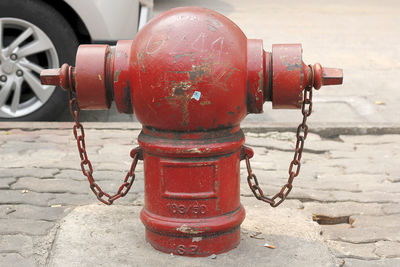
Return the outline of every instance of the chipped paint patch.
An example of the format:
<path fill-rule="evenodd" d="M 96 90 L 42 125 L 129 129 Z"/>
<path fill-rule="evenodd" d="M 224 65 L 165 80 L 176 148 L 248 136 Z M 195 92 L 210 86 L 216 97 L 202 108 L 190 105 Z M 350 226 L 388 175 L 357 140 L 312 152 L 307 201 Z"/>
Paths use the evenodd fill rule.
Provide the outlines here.
<path fill-rule="evenodd" d="M 200 242 L 202 239 L 202 237 L 193 237 L 192 240 L 192 242 Z"/>
<path fill-rule="evenodd" d="M 259 74 L 259 78 L 257 91 L 259 92 L 263 92 L 264 80 L 263 82 L 264 74 L 262 69 L 258 74 Z"/>
<path fill-rule="evenodd" d="M 177 63 L 180 58 L 190 56 L 190 57 L 194 55 L 196 53 L 194 52 L 189 52 L 191 53 L 179 54 L 174 56 L 174 62 Z"/>
<path fill-rule="evenodd" d="M 101 82 L 102 79 L 101 74 L 98 74 L 98 78 Z"/>
<path fill-rule="evenodd" d="M 207 25 L 209 30 L 215 32 L 217 30 L 216 27 L 213 26 L 209 24 Z"/>
<path fill-rule="evenodd" d="M 283 65 L 286 66 L 286 70 L 289 71 L 297 70 L 301 70 L 302 66 L 302 64 L 301 57 L 297 56 L 280 56 L 280 60 Z"/>
<path fill-rule="evenodd" d="M 195 99 L 195 100 L 199 101 L 199 100 L 201 96 L 201 92 L 197 91 L 195 91 L 192 96 L 191 99 Z"/>
<path fill-rule="evenodd" d="M 239 71 L 239 69 L 232 67 L 228 74 L 227 75 L 224 80 L 225 83 L 234 72 L 235 71 Z"/>
<path fill-rule="evenodd" d="M 205 105 L 210 105 L 211 103 L 211 101 L 207 100 L 200 102 L 200 105 L 204 106 Z"/>
<path fill-rule="evenodd" d="M 137 61 L 138 65 L 142 68 L 142 72 L 145 72 L 145 68 L 144 63 L 145 54 L 142 50 L 141 52 L 137 53 Z"/>
<path fill-rule="evenodd" d="M 185 224 L 183 224 L 183 225 L 175 229 L 177 230 L 177 231 L 188 234 L 198 234 L 203 232 L 205 231 L 200 231 L 193 227 L 188 226 Z"/>
<path fill-rule="evenodd" d="M 198 149 L 200 148 L 194 148 L 186 150 L 185 151 L 185 152 L 190 153 L 200 153 L 202 152 Z"/>

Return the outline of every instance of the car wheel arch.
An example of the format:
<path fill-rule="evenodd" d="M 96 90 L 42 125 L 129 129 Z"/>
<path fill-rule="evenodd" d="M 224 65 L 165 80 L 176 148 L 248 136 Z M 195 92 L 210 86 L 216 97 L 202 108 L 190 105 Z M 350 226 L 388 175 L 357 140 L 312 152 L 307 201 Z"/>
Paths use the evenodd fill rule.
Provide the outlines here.
<path fill-rule="evenodd" d="M 76 35 L 78 39 L 79 43 L 83 44 L 84 43 L 91 43 L 92 41 L 89 31 L 87 27 L 82 19 L 74 9 L 66 2 L 62 0 L 38 0 L 47 4 L 52 7 L 59 12 L 60 15 L 66 20 L 73 30 Z"/>

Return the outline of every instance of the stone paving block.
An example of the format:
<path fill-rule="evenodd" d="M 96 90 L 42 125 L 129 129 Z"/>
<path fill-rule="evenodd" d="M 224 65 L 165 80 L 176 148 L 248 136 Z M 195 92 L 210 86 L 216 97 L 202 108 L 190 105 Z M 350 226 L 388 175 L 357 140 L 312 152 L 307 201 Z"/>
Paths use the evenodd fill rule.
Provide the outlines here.
<path fill-rule="evenodd" d="M 114 161 L 120 159 L 130 159 L 130 151 L 135 147 L 132 147 L 128 145 L 124 145 L 112 143 L 106 143 L 99 149 L 98 153 L 103 159 L 104 157 L 103 155 L 107 156 L 108 159 L 112 159 Z"/>
<path fill-rule="evenodd" d="M 338 137 L 346 143 L 361 144 L 367 144 L 377 146 L 384 144 L 398 144 L 399 140 L 399 135 L 393 134 L 388 134 L 384 135 L 372 135 L 374 136 L 368 135 L 341 135 Z"/>
<path fill-rule="evenodd" d="M 400 214 L 400 205 L 398 204 L 391 203 L 389 204 L 385 204 L 383 205 L 383 209 L 384 213 L 389 215 L 390 214 Z"/>
<path fill-rule="evenodd" d="M 14 141 L 22 141 L 33 142 L 37 139 L 38 135 L 37 136 L 36 131 L 27 131 L 19 129 L 9 129 L 11 130 L 4 131 L 0 131 L 0 140 L 7 141 L 5 142 Z"/>
<path fill-rule="evenodd" d="M 53 197 L 48 201 L 48 205 L 51 206 L 70 206 L 85 205 L 96 202 L 98 201 L 88 186 L 87 190 L 87 194 L 73 194 L 67 193 L 53 194 Z"/>
<path fill-rule="evenodd" d="M 361 192 L 377 192 L 392 193 L 396 193 L 400 192 L 400 183 L 393 183 L 387 180 L 387 176 L 385 175 L 352 174 L 342 175 L 332 175 L 328 174 L 326 175 L 322 175 L 315 179 L 307 179 L 308 177 L 301 178 L 297 186 L 304 188 L 311 188 L 317 190 L 319 189 L 324 190 L 333 191 L 338 190 L 338 191 Z"/>
<path fill-rule="evenodd" d="M 35 168 L 24 167 L 22 168 L 4 168 L 0 169 L 0 177 L 3 178 L 9 178 L 14 177 L 12 178 L 26 177 L 47 178 L 51 178 L 55 176 L 59 171 L 58 169 Z"/>
<path fill-rule="evenodd" d="M 114 162 L 108 161 L 103 158 L 101 162 L 92 163 L 95 171 L 99 170 L 108 171 L 121 171 L 126 173 L 129 169 L 132 163 L 131 158 L 127 158 L 126 160 L 119 162 Z M 137 165 L 136 170 L 139 172 L 143 172 L 143 162 L 139 161 Z"/>
<path fill-rule="evenodd" d="M 41 193 L 33 192 L 25 190 L 2 190 L 0 196 L 0 204 L 24 204 L 40 206 L 48 206 L 48 204 L 49 200 L 55 197 L 54 194 L 46 193 Z"/>
<path fill-rule="evenodd" d="M 9 189 L 10 185 L 10 184 L 15 183 L 17 179 L 15 178 L 0 178 L 0 189 Z"/>
<path fill-rule="evenodd" d="M 298 187 L 294 186 L 294 188 L 289 196 L 292 198 L 296 198 L 306 202 L 310 201 L 329 202 L 349 202 L 374 203 L 400 203 L 400 195 L 395 193 L 387 193 L 383 194 L 379 192 L 369 192 L 357 193 L 345 191 L 325 191 L 309 189 L 305 189 Z"/>
<path fill-rule="evenodd" d="M 369 203 L 346 202 L 326 203 L 311 202 L 303 203 L 305 212 L 312 216 L 314 214 L 323 215 L 333 217 L 338 217 L 354 215 L 359 214 L 365 214 L 369 215 L 380 216 L 384 214 L 383 208 L 385 204 Z"/>
<path fill-rule="evenodd" d="M 354 258 L 371 260 L 375 259 L 379 259 L 379 257 L 374 253 L 375 249 L 375 245 L 373 243 L 363 244 L 354 244 L 345 242 L 335 241 L 327 241 L 327 244 L 335 255 L 340 258 Z"/>
<path fill-rule="evenodd" d="M 343 267 L 395 267 L 400 266 L 400 259 L 390 259 L 370 260 L 364 260 L 356 259 L 346 258 Z"/>
<path fill-rule="evenodd" d="M 0 233 L 4 235 L 15 234 L 38 235 L 44 235 L 54 226 L 53 222 L 44 221 L 42 220 L 20 219 L 0 219 Z"/>
<path fill-rule="evenodd" d="M 38 142 L 48 143 L 52 143 L 64 145 L 68 145 L 71 143 L 69 139 L 70 133 L 69 131 L 61 130 L 51 130 L 45 129 L 47 130 L 40 130 L 36 131 L 37 137 L 35 141 Z"/>
<path fill-rule="evenodd" d="M 351 176 L 349 177 L 342 175 L 331 175 L 327 176 L 321 175 L 309 175 L 306 173 L 301 172 L 299 176 L 295 178 L 294 187 L 297 188 L 309 189 L 327 191 L 340 191 L 361 192 L 360 186 L 358 180 L 360 180 L 366 175 L 360 175 L 359 179 L 355 179 L 353 180 Z M 260 184 L 265 185 L 281 186 L 287 179 L 288 177 L 288 171 L 283 171 L 279 172 L 271 170 L 257 170 L 253 168 L 255 174 L 256 174 Z M 377 176 L 372 178 L 370 183 L 376 184 L 376 180 L 380 182 L 383 178 Z M 246 171 L 242 171 L 240 176 L 244 178 L 248 176 Z M 303 170 L 309 166 L 305 166 Z M 242 180 L 242 182 L 248 182 L 243 180 Z"/>
<path fill-rule="evenodd" d="M 56 179 L 66 179 L 78 181 L 83 181 L 88 179 L 83 175 L 81 170 L 62 169 L 62 170 L 53 177 Z M 98 181 L 100 179 L 96 177 Z"/>
<path fill-rule="evenodd" d="M 13 253 L 7 253 L 5 254 L 0 254 L 0 266 L 15 267 L 22 267 L 20 266 L 29 267 L 33 266 L 32 267 L 36 266 L 36 264 L 34 260 L 29 258 L 25 258 L 20 255 L 21 254 Z"/>
<path fill-rule="evenodd" d="M 111 181 L 109 180 L 103 180 L 97 184 L 103 189 L 103 191 L 110 192 L 113 194 L 116 193 L 123 181 L 124 177 L 120 175 L 121 176 Z M 144 184 L 143 173 L 139 173 L 136 177 L 134 182 L 129 192 L 131 193 L 134 192 L 144 192 Z M 87 188 L 89 190 L 89 184 L 88 183 Z"/>
<path fill-rule="evenodd" d="M 8 218 L 25 219 L 41 220 L 52 221 L 56 221 L 67 215 L 71 208 L 63 207 L 40 207 L 36 206 L 19 204 L 20 205 L 0 205 L 0 218 L 4 218 L 4 219 Z"/>
<path fill-rule="evenodd" d="M 355 150 L 355 145 L 354 145 L 350 143 L 346 143 L 339 140 L 332 140 L 328 139 L 318 140 L 310 140 L 307 136 L 307 140 L 305 142 L 305 148 L 316 151 L 325 151 L 329 153 L 333 151 L 342 151 L 351 152 Z"/>
<path fill-rule="evenodd" d="M 35 143 L 13 142 L 8 142 L 0 147 L 0 168 L 13 168 L 36 167 L 42 167 L 42 163 L 54 163 L 57 159 L 62 157 L 64 152 L 63 148 L 59 146 L 49 143 Z"/>
<path fill-rule="evenodd" d="M 43 179 L 23 177 L 19 178 L 17 182 L 11 186 L 12 189 L 21 190 L 25 189 L 36 192 L 47 193 L 62 193 L 83 194 L 87 194 L 87 189 L 85 181 L 80 181 L 61 179 Z"/>
<path fill-rule="evenodd" d="M 111 180 L 120 180 L 124 178 L 126 174 L 126 171 L 107 171 L 98 170 L 94 171 L 93 175 L 96 181 Z M 68 179 L 80 181 L 87 181 L 87 177 L 83 175 L 83 174 L 81 170 L 61 170 L 59 174 L 55 175 L 56 180 L 57 179 Z M 140 171 L 134 171 L 139 175 Z M 143 177 L 143 172 L 141 172 L 141 176 Z M 138 179 L 138 175 L 136 179 Z"/>
<path fill-rule="evenodd" d="M 28 146 L 29 147 L 27 142 L 17 141 L 8 141 L 0 147 L 0 158 L 3 159 L 9 159 L 14 156 L 21 155 L 25 153 L 29 150 Z M 33 142 L 28 144 L 32 144 L 32 146 L 37 148 L 38 146 Z"/>
<path fill-rule="evenodd" d="M 400 258 L 400 242 L 384 241 L 379 241 L 375 243 L 376 248 L 375 252 L 378 256 L 386 258 Z"/>
<path fill-rule="evenodd" d="M 356 215 L 352 216 L 352 217 L 354 221 L 353 226 L 356 227 L 365 227 L 379 225 L 383 227 L 384 228 L 389 227 L 387 228 L 392 228 L 399 227 L 399 231 L 400 229 L 400 214 L 394 214 L 390 215 L 375 216 L 369 215 Z M 400 230 L 399 233 L 400 235 Z"/>
<path fill-rule="evenodd" d="M 81 170 L 80 164 L 80 160 L 77 152 L 72 158 L 70 156 L 66 157 L 59 157 L 54 161 L 49 161 L 51 162 L 44 160 L 45 161 L 34 163 L 35 167 L 42 168 L 56 168 L 61 170 L 64 169 L 77 170 Z"/>
<path fill-rule="evenodd" d="M 400 195 L 396 193 L 367 192 L 356 192 L 327 190 L 320 190 L 312 188 L 303 188 L 301 178 L 299 177 L 295 181 L 291 192 L 288 198 L 293 199 L 298 199 L 304 202 L 314 201 L 321 202 L 349 202 L 372 203 L 400 203 Z M 281 180 L 276 180 L 273 178 L 268 179 L 267 177 L 256 175 L 263 190 L 269 194 L 269 192 L 277 192 L 286 181 L 285 179 Z M 248 185 L 244 179 L 241 180 L 241 193 L 248 192 L 247 189 Z"/>
<path fill-rule="evenodd" d="M 386 167 L 382 165 L 377 165 L 372 159 L 360 158 L 333 158 L 326 161 L 327 166 L 329 166 L 342 169 L 345 174 L 372 174 L 381 175 L 386 173 Z M 373 168 L 369 166 L 374 166 Z"/>
<path fill-rule="evenodd" d="M 17 253 L 23 256 L 24 257 L 29 257 L 33 255 L 33 241 L 31 236 L 30 236 L 18 234 L 16 235 L 1 235 L 0 238 L 0 255 L 3 253 Z M 2 265 L 0 264 L 1 266 L 5 266 L 7 265 Z"/>
<path fill-rule="evenodd" d="M 104 140 L 103 143 L 107 141 L 108 140 L 113 143 L 116 143 L 121 144 L 121 142 L 123 142 L 127 144 L 131 144 L 132 142 L 136 142 L 137 137 L 140 133 L 140 131 L 138 130 L 134 130 L 112 129 L 106 129 L 102 130 L 94 129 L 87 129 L 86 128 L 85 133 L 90 142 L 93 138 L 93 140 L 99 139 Z"/>
<path fill-rule="evenodd" d="M 382 227 L 380 224 L 366 227 L 352 227 L 348 224 L 339 224 L 337 225 L 322 225 L 323 232 L 323 236 L 328 239 L 331 240 L 348 242 L 356 244 L 376 242 L 382 240 L 388 240 L 393 241 L 400 242 L 400 234 L 398 225 L 390 227 Z"/>

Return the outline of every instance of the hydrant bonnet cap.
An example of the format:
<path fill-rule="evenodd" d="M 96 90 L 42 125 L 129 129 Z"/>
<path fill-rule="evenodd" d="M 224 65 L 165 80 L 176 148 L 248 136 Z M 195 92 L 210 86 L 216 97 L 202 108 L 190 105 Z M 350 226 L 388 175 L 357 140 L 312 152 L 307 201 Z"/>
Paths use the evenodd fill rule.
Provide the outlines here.
<path fill-rule="evenodd" d="M 216 12 L 208 9 L 196 7 L 186 7 L 173 9 L 163 13 L 148 23 L 138 34 L 133 43 L 131 51 L 131 67 L 130 76 L 133 107 L 138 120 L 146 126 L 166 130 L 182 131 L 205 130 L 237 126 L 247 113 L 246 100 L 246 56 L 247 40 L 244 34 L 231 20 Z"/>

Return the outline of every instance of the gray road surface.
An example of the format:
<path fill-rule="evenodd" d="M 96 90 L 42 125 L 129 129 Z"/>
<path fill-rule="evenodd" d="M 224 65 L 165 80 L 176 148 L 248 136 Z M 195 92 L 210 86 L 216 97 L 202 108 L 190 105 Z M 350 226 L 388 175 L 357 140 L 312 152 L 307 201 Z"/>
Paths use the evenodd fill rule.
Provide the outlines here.
<path fill-rule="evenodd" d="M 254 266 L 256 259 L 263 266 L 400 266 L 400 134 L 366 135 L 338 135 L 329 137 L 323 129 L 309 135 L 302 161 L 302 170 L 286 203 L 276 209 L 267 206 L 253 197 L 247 185 L 245 165 L 241 164 L 241 200 L 246 210 L 246 219 L 242 226 L 242 241 L 238 249 L 213 259 L 189 259 L 156 252 L 144 240 L 143 227 L 137 214 L 143 205 L 143 166 L 140 162 L 137 169 L 137 178 L 130 193 L 111 207 L 99 206 L 80 170 L 80 162 L 69 123 L 21 123 L 13 125 L 13 129 L 3 123 L 0 127 L 0 266 L 153 266 L 162 264 L 166 266 Z M 102 124 L 87 124 L 86 131 L 88 152 L 94 166 L 94 176 L 105 189 L 115 191 L 130 163 L 129 151 L 134 145 L 141 125 L 132 123 Z M 250 128 L 246 135 L 246 143 L 256 151 L 251 165 L 266 193 L 274 193 L 286 182 L 288 164 L 292 157 L 295 137 L 292 129 L 281 127 L 278 133 L 275 128 L 267 126 L 266 133 L 257 133 L 257 128 Z M 331 225 L 319 225 L 313 218 L 323 218 L 328 215 Z M 264 248 L 265 242 L 274 245 L 276 249 Z"/>

